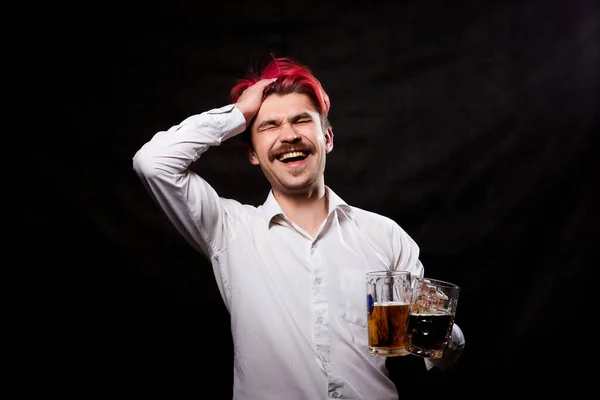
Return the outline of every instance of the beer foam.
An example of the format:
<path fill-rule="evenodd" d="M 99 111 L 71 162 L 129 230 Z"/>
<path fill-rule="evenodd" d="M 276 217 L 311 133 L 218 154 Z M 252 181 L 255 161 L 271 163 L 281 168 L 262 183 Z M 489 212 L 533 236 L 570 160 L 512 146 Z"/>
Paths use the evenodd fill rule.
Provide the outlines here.
<path fill-rule="evenodd" d="M 407 306 L 410 304 L 406 302 L 397 301 L 393 301 L 391 302 L 376 302 L 375 301 L 374 306 Z"/>
<path fill-rule="evenodd" d="M 412 312 L 410 313 L 411 315 L 428 317 L 429 316 L 451 316 L 453 315 L 450 311 L 446 310 L 438 310 L 440 311 L 432 312 L 428 311 L 420 312 Z"/>

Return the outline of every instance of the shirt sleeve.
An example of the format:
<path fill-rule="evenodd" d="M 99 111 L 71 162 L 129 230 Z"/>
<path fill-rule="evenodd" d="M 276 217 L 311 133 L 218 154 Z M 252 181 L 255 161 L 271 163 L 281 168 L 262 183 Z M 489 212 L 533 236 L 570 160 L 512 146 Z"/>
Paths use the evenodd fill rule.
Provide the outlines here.
<path fill-rule="evenodd" d="M 444 351 L 442 358 L 437 359 L 425 358 L 425 365 L 428 371 L 435 366 L 442 371 L 449 370 L 456 364 L 464 349 L 465 345 L 465 338 L 462 331 L 457 324 L 453 324 L 451 339 Z"/>
<path fill-rule="evenodd" d="M 240 133 L 245 129 L 246 123 L 244 116 L 233 104 L 210 110 L 190 117 L 167 130 L 158 132 L 136 152 L 133 158 L 133 168 L 152 197 L 175 227 L 194 248 L 209 257 L 222 248 L 228 241 L 228 218 L 224 203 L 216 192 L 205 180 L 189 169 L 190 164 L 198 159 L 210 146 L 218 146 L 224 141 Z"/>
<path fill-rule="evenodd" d="M 409 271 L 413 277 L 420 277 L 424 276 L 424 267 L 419 258 L 420 250 L 415 241 L 404 231 L 400 228 L 396 227 L 396 236 L 393 241 L 394 244 L 400 244 L 399 248 L 395 250 L 397 254 L 396 269 L 404 269 Z M 428 370 L 435 367 L 443 371 L 451 368 L 455 365 L 463 351 L 465 344 L 465 339 L 462 331 L 457 324 L 453 324 L 451 339 L 444 351 L 442 358 L 438 359 L 425 358 L 425 365 Z"/>

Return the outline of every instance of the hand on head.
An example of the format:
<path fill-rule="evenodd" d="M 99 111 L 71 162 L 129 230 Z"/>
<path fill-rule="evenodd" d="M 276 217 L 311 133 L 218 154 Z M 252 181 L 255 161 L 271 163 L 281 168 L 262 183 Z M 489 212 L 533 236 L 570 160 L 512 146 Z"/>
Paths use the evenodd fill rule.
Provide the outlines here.
<path fill-rule="evenodd" d="M 243 92 L 235 103 L 235 105 L 244 115 L 247 127 L 259 110 L 262 103 L 264 89 L 270 84 L 274 82 L 278 78 L 272 78 L 270 79 L 263 79 L 250 86 Z"/>

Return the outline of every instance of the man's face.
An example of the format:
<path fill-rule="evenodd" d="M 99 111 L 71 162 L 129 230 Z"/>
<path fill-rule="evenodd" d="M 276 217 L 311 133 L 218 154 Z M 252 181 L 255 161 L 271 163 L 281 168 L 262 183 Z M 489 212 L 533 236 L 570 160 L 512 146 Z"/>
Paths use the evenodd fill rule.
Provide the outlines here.
<path fill-rule="evenodd" d="M 275 192 L 279 192 L 283 194 L 296 194 L 319 187 L 324 181 L 325 155 L 333 149 L 333 134 L 331 129 L 323 131 L 322 122 L 319 115 L 308 96 L 304 94 L 293 93 L 284 95 L 271 95 L 264 100 L 252 126 L 251 136 L 253 148 L 248 150 L 248 155 L 252 164 L 259 165 Z"/>

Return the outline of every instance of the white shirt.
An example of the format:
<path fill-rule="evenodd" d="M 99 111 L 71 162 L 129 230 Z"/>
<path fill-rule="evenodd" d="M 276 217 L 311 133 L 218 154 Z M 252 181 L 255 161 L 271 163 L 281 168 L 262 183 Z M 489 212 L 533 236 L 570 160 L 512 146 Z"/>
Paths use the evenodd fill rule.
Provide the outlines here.
<path fill-rule="evenodd" d="M 385 357 L 370 355 L 367 350 L 366 272 L 372 270 L 407 270 L 418 276 L 423 275 L 418 246 L 398 224 L 389 218 L 348 205 L 329 188 L 325 190 L 329 201 L 329 214 L 314 238 L 286 217 L 271 191 L 263 205 L 257 207 L 220 197 L 208 183 L 188 168 L 204 151 L 245 130 L 245 118 L 235 106 L 230 105 L 189 117 L 180 124 L 158 133 L 136 153 L 133 159 L 134 169 L 170 220 L 191 245 L 210 259 L 219 289 L 231 317 L 231 328 L 234 346 L 234 378 L 233 399 L 240 400 L 398 399 L 397 389 L 387 376 Z M 452 347 L 462 349 L 464 338 L 455 324 Z M 428 369 L 432 366 L 431 360 L 425 359 Z"/>

